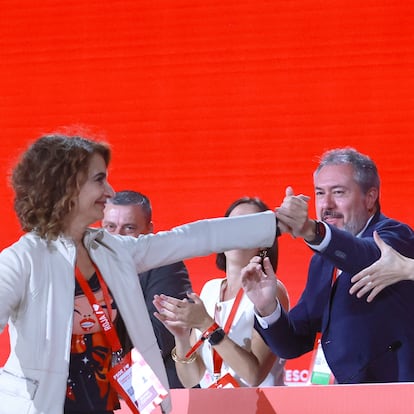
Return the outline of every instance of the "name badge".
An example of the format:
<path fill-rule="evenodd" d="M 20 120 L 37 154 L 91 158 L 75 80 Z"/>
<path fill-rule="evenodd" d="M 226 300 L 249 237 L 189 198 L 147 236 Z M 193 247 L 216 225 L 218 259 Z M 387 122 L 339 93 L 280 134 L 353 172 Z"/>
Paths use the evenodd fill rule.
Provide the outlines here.
<path fill-rule="evenodd" d="M 333 374 L 326 360 L 321 344 L 320 335 L 316 338 L 313 357 L 311 362 L 310 371 L 311 372 L 310 381 L 311 384 L 320 385 L 324 385 L 333 384 L 335 381 Z"/>
<path fill-rule="evenodd" d="M 125 401 L 133 414 L 148 414 L 161 404 L 162 400 L 167 397 L 168 393 L 161 383 L 156 375 L 137 350 L 134 347 L 122 360 L 109 371 L 109 380 L 112 385 L 122 397 Z"/>
<path fill-rule="evenodd" d="M 233 376 L 229 373 L 228 373 L 223 376 L 217 379 L 218 380 L 208 387 L 211 388 L 219 388 L 217 389 L 226 388 L 235 388 L 240 387 L 240 386 Z"/>

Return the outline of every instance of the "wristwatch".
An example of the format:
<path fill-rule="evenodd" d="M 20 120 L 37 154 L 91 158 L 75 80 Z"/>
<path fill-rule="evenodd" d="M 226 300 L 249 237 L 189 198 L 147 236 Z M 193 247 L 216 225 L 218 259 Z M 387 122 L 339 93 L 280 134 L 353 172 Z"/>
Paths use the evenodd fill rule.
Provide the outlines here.
<path fill-rule="evenodd" d="M 306 240 L 307 243 L 313 245 L 318 245 L 322 242 L 324 238 L 326 233 L 326 229 L 324 223 L 321 221 L 315 221 L 315 237 L 311 240 Z"/>
<path fill-rule="evenodd" d="M 224 339 L 225 335 L 225 333 L 223 329 L 221 328 L 219 328 L 212 332 L 208 338 L 208 342 L 213 346 L 217 345 Z"/>

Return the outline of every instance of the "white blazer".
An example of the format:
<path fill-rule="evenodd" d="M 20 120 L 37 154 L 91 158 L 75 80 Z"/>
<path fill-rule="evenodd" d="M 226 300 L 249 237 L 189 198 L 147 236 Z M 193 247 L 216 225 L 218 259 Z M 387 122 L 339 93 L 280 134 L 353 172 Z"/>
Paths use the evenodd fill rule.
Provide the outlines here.
<path fill-rule="evenodd" d="M 76 249 L 72 241 L 64 237 L 48 242 L 29 232 L 0 253 L 0 332 L 8 323 L 9 327 L 11 353 L 0 375 L 0 414 L 63 414 L 69 365 L 74 303 Z M 177 227 L 172 230 L 138 237 L 113 236 L 103 230 L 89 229 L 84 236 L 84 244 L 101 273 L 113 295 L 133 344 L 141 353 L 163 384 L 168 390 L 168 380 L 137 276 L 140 272 L 193 257 L 203 256 L 232 249 L 272 246 L 276 231 L 276 220 L 274 214 L 269 212 L 234 217 L 203 220 Z M 163 403 L 163 410 L 168 413 L 172 406 L 168 397 Z"/>

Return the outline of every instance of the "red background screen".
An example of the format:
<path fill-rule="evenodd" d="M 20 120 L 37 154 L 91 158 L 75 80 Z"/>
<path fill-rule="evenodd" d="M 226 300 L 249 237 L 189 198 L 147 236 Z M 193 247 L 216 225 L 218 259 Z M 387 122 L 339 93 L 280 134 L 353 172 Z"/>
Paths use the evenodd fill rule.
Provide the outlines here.
<path fill-rule="evenodd" d="M 281 204 L 287 184 L 297 192 L 313 196 L 312 173 L 322 152 L 338 146 L 352 146 L 369 155 L 376 161 L 382 177 L 381 202 L 384 214 L 414 224 L 411 210 L 413 202 L 414 60 L 413 3 L 382 0 L 300 0 L 296 1 L 232 0 L 117 1 L 75 0 L 68 2 L 45 0 L 40 2 L 3 0 L 1 4 L 0 41 L 0 185 L 1 249 L 15 241 L 21 233 L 12 208 L 13 195 L 7 180 L 17 156 L 33 138 L 65 126 L 83 128 L 109 142 L 113 150 L 109 179 L 115 190 L 134 189 L 145 193 L 152 199 L 156 231 L 201 218 L 221 216 L 232 201 L 244 195 L 259 196 L 273 208 Z M 301 241 L 285 236 L 280 239 L 280 262 L 278 274 L 288 288 L 292 304 L 296 303 L 305 283 L 310 251 Z M 208 278 L 223 276 L 215 267 L 215 256 L 186 261 L 197 293 Z M 308 363 L 306 357 L 288 363 L 288 381 L 294 383 L 304 380 Z M 7 334 L 0 335 L 0 364 L 8 353 Z"/>

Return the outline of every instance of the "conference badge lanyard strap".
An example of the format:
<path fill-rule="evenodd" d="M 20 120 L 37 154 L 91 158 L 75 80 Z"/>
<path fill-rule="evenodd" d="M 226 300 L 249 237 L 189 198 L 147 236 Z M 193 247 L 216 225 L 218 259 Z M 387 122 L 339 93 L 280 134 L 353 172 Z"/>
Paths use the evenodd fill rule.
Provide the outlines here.
<path fill-rule="evenodd" d="M 217 351 L 213 349 L 213 358 L 214 376 L 215 382 L 209 388 L 232 388 L 239 387 L 238 383 L 232 375 L 228 373 L 221 377 L 221 369 L 223 360 Z M 227 336 L 228 335 L 243 296 L 243 289 L 241 288 L 238 292 L 235 299 L 230 312 L 223 329 Z"/>
<path fill-rule="evenodd" d="M 161 383 L 151 368 L 146 362 L 138 350 L 134 348 L 126 355 L 122 357 L 123 351 L 115 328 L 112 322 L 111 313 L 111 298 L 106 284 L 96 265 L 95 270 L 103 293 L 105 304 L 108 310 L 109 318 L 106 314 L 98 302 L 89 285 L 76 266 L 75 275 L 81 288 L 88 299 L 95 315 L 106 336 L 112 351 L 112 367 L 108 373 L 108 379 L 111 384 L 123 398 L 131 410 L 135 414 L 147 414 L 157 407 L 168 394 L 166 390 Z"/>

